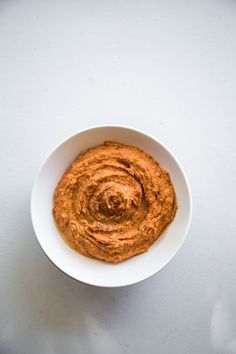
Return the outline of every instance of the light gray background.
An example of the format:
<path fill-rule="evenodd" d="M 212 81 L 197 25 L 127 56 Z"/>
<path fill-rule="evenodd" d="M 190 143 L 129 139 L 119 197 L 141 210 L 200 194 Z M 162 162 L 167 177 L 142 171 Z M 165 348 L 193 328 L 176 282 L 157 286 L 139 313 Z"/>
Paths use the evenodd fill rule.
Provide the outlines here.
<path fill-rule="evenodd" d="M 1 158 L 0 227 L 0 354 L 80 353 L 93 354 L 145 353 L 154 354 L 236 353 L 236 247 L 235 208 L 236 152 L 235 135 L 236 99 L 236 2 L 232 0 L 170 1 L 107 1 L 92 0 L 82 1 L 52 1 L 0 0 L 0 150 Z M 40 249 L 32 228 L 29 209 L 31 189 L 34 177 L 42 161 L 49 151 L 66 136 L 82 128 L 105 123 L 127 124 L 144 130 L 160 139 L 174 151 L 185 169 L 191 184 L 194 205 L 193 222 L 186 242 L 172 262 L 160 273 L 137 285 L 115 289 L 97 288 L 81 284 L 67 277 L 53 266 Z"/>

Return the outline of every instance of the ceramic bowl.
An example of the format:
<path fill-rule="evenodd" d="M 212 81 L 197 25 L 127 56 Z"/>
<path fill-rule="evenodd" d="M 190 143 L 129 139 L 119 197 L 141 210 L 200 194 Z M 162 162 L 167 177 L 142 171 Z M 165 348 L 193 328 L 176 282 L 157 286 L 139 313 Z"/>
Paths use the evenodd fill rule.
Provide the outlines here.
<path fill-rule="evenodd" d="M 191 195 L 189 185 L 184 171 L 172 152 L 157 139 L 141 131 L 129 127 L 119 126 L 97 126 L 78 132 L 67 138 L 53 149 L 43 163 L 33 185 L 31 200 L 31 213 L 33 226 L 38 240 L 43 250 L 51 261 L 66 274 L 79 281 L 96 286 L 109 287 L 125 286 L 139 282 L 153 275 L 162 269 L 175 255 L 182 245 L 189 229 L 191 218 Z M 111 264 L 84 256 L 70 248 L 64 241 L 58 231 L 52 215 L 53 199 L 53 194 L 56 186 L 66 169 L 82 150 L 101 144 L 106 140 L 114 141 L 139 147 L 148 153 L 169 171 L 177 196 L 178 209 L 175 219 L 153 245 L 144 253 L 118 264 Z"/>

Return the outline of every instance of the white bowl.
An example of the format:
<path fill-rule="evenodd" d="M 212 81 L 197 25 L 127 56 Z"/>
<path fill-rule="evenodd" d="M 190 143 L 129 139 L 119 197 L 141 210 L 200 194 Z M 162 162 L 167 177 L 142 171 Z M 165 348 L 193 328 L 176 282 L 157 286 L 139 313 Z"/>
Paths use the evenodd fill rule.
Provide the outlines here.
<path fill-rule="evenodd" d="M 78 132 L 63 141 L 51 152 L 42 165 L 33 187 L 31 199 L 31 213 L 33 226 L 40 245 L 48 257 L 62 271 L 73 278 L 88 284 L 106 287 L 115 287 L 133 284 L 148 278 L 163 268 L 175 255 L 183 243 L 190 225 L 191 217 L 191 197 L 189 185 L 185 175 L 179 163 L 170 151 L 161 143 L 154 138 L 142 132 L 132 128 L 120 126 L 99 126 Z M 57 229 L 52 215 L 53 199 L 54 190 L 65 170 L 76 157 L 80 151 L 104 142 L 106 140 L 137 146 L 153 156 L 161 165 L 169 171 L 176 192 L 178 207 L 176 217 L 159 239 L 153 244 L 147 252 L 118 264 L 110 264 L 81 255 L 69 247 L 63 240 Z"/>

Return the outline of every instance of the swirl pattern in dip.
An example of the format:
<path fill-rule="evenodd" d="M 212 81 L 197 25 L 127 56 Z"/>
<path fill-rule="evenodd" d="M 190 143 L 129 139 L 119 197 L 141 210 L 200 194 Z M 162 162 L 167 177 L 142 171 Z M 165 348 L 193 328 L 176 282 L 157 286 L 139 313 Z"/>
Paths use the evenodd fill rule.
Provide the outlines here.
<path fill-rule="evenodd" d="M 55 189 L 53 213 L 57 224 L 68 244 L 74 249 L 86 255 L 109 262 L 117 263 L 147 251 L 168 225 L 174 218 L 177 207 L 174 189 L 168 172 L 162 168 L 152 157 L 136 147 L 106 141 L 103 145 L 92 148 L 80 154 L 67 170 Z"/>

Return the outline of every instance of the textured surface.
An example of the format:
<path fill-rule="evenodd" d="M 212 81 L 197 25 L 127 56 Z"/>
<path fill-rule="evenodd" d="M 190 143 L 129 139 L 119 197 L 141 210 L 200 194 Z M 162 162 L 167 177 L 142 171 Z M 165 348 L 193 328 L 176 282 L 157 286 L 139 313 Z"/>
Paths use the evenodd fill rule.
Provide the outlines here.
<path fill-rule="evenodd" d="M 112 142 L 107 143 L 90 149 L 79 156 L 66 171 L 57 186 L 54 193 L 54 204 L 53 213 L 58 226 L 71 247 L 83 253 L 108 262 L 117 263 L 147 251 L 168 226 L 175 216 L 177 207 L 174 189 L 168 171 L 164 170 L 153 158 L 136 147 L 124 145 Z"/>
<path fill-rule="evenodd" d="M 161 354 L 236 353 L 236 286 L 235 273 L 236 263 L 235 190 L 236 168 L 235 120 L 236 64 L 236 3 L 232 1 L 114 1 L 2 1 L 0 3 L 0 134 L 1 183 L 0 204 L 1 233 L 0 256 L 0 354 L 83 353 L 138 353 Z M 63 138 L 79 129 L 102 123 L 116 123 L 132 125 L 156 136 L 174 151 L 188 174 L 193 194 L 193 220 L 189 235 L 182 249 L 168 266 L 158 274 L 137 285 L 116 289 L 95 288 L 78 283 L 66 277 L 50 263 L 39 247 L 31 226 L 29 204 L 32 182 L 41 162 L 50 149 Z"/>

